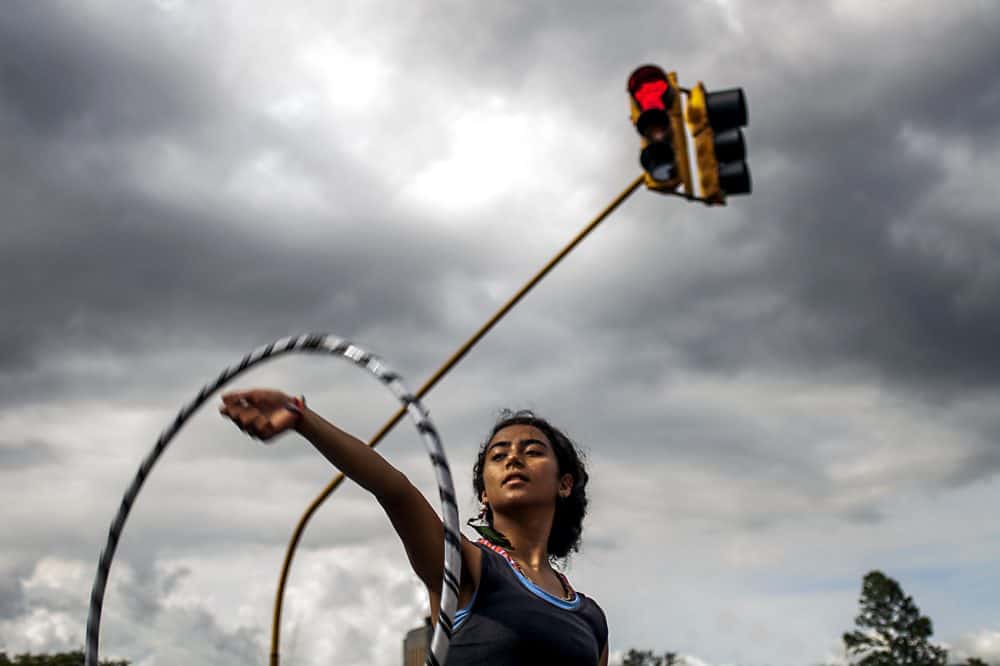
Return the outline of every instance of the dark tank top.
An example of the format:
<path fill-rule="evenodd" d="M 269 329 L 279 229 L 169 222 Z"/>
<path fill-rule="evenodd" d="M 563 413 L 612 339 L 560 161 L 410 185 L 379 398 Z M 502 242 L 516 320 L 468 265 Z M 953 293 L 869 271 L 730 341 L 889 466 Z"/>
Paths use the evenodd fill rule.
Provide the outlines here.
<path fill-rule="evenodd" d="M 482 552 L 482 567 L 479 585 L 470 604 L 456 613 L 456 629 L 450 644 L 446 666 L 519 666 L 539 664 L 570 666 L 598 666 L 601 653 L 607 641 L 608 629 L 604 613 L 593 600 L 575 591 L 572 600 L 559 599 L 536 586 L 513 567 L 504 557 L 502 548 L 476 543 Z"/>

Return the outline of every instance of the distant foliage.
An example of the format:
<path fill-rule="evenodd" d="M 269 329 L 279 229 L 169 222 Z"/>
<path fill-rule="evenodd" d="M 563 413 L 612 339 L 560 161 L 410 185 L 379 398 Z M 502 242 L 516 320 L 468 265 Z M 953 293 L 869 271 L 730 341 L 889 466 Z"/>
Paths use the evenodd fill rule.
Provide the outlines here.
<path fill-rule="evenodd" d="M 0 652 L 0 666 L 84 666 L 84 653 L 80 651 L 63 653 L 31 655 L 33 654 L 20 654 L 11 658 L 4 652 Z M 129 662 L 125 660 L 118 661 L 108 660 L 100 660 L 100 666 L 129 666 Z"/>
<path fill-rule="evenodd" d="M 872 571 L 864 577 L 860 601 L 861 609 L 854 621 L 859 629 L 843 635 L 844 644 L 855 666 L 945 666 L 947 662 L 947 651 L 931 644 L 928 640 L 933 633 L 931 619 L 922 615 L 911 597 L 905 595 L 897 582 L 879 571 Z"/>
<path fill-rule="evenodd" d="M 623 666 L 679 666 L 682 662 L 676 653 L 668 652 L 663 656 L 655 656 L 653 651 L 649 650 L 639 651 L 631 648 L 626 655 L 623 662 Z"/>

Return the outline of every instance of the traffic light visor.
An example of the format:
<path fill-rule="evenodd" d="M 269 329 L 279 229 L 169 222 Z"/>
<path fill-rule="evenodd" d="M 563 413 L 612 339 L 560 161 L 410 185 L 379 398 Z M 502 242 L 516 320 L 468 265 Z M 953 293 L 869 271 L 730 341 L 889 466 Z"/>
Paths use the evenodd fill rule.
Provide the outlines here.
<path fill-rule="evenodd" d="M 722 132 L 730 128 L 745 126 L 748 121 L 748 115 L 745 95 L 741 88 L 732 89 L 708 93 L 706 97 L 706 104 L 709 122 L 714 132 Z"/>
<path fill-rule="evenodd" d="M 667 181 L 674 176 L 674 152 L 669 143 L 651 143 L 643 149 L 640 155 L 640 163 L 653 179 L 657 181 Z"/>
<path fill-rule="evenodd" d="M 738 128 L 734 128 L 716 134 L 714 138 L 714 149 L 717 162 L 733 162 L 745 160 L 746 153 L 745 144 L 742 131 Z"/>
<path fill-rule="evenodd" d="M 751 190 L 751 182 L 750 173 L 747 164 L 743 161 L 729 162 L 720 164 L 718 169 L 719 183 L 721 189 L 728 195 L 750 194 Z"/>

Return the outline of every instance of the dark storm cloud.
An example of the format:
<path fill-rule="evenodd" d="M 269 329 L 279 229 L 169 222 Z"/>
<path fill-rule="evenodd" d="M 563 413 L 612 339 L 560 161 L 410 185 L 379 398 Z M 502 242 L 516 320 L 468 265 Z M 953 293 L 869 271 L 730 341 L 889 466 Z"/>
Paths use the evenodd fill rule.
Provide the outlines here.
<path fill-rule="evenodd" d="M 942 145 L 959 142 L 995 153 L 1000 141 L 1000 122 L 982 111 L 997 99 L 995 31 L 973 28 L 966 22 L 949 33 L 930 35 L 927 48 L 913 51 L 899 69 L 855 74 L 862 83 L 858 92 L 847 92 L 843 86 L 812 83 L 803 104 L 783 105 L 774 121 L 763 121 L 764 138 L 790 166 L 781 182 L 781 199 L 767 197 L 772 205 L 766 217 L 776 224 L 768 281 L 780 287 L 793 300 L 762 329 L 739 332 L 767 334 L 813 367 L 862 362 L 874 368 L 891 381 L 915 387 L 942 385 L 956 390 L 975 385 L 995 385 L 1000 379 L 1000 355 L 992 342 L 1000 333 L 1000 313 L 995 307 L 959 308 L 963 293 L 979 281 L 983 259 L 1000 260 L 1000 230 L 988 216 L 961 224 L 971 214 L 962 200 L 943 201 L 935 186 L 944 178 L 967 178 L 987 188 L 983 173 L 947 173 L 947 165 L 907 151 L 905 131 L 910 127 L 938 138 Z M 966 261 L 949 261 L 948 248 L 900 242 L 893 232 L 913 224 L 953 230 Z M 859 62 L 882 42 L 883 32 L 872 33 L 856 58 Z M 998 302 L 1000 283 L 993 283 L 982 303 Z M 806 85 L 805 77 L 791 78 L 790 88 Z M 765 217 L 758 205 L 750 215 Z M 907 37 L 888 33 L 893 42 Z M 837 101 L 846 94 L 849 103 Z"/>
<path fill-rule="evenodd" d="M 130 158 L 156 158 L 147 146 L 131 144 L 136 137 L 166 135 L 190 149 L 201 148 L 207 176 L 235 168 L 256 141 L 294 141 L 305 168 L 348 174 L 366 173 L 362 164 L 312 155 L 307 139 L 282 133 L 265 123 L 245 120 L 250 111 L 212 86 L 213 69 L 183 54 L 141 11 L 135 15 L 135 36 L 112 40 L 90 21 L 50 6 L 36 5 L 4 18 L 6 134 L 13 137 L 4 197 L 10 203 L 4 245 L 3 296 L 10 323 L 4 328 L 1 367 L 12 373 L 5 400 L 57 390 L 76 393 L 124 380 L 119 374 L 105 381 L 100 370 L 76 383 L 60 361 L 75 354 L 106 361 L 153 346 L 199 345 L 224 339 L 228 347 L 247 347 L 290 332 L 344 322 L 352 335 L 391 313 L 398 328 L 424 330 L 447 317 L 426 294 L 442 290 L 449 271 L 472 273 L 468 236 L 443 234 L 415 224 L 409 237 L 383 227 L 380 220 L 337 220 L 336 229 L 352 236 L 349 250 L 331 234 L 306 248 L 274 238 L 285 223 L 229 205 L 195 204 L 182 198 L 166 201 L 136 190 Z M 448 52 L 448 33 L 470 52 L 455 59 L 472 69 L 493 63 L 481 80 L 488 91 L 518 87 L 499 74 L 513 71 L 503 52 L 527 58 L 537 46 L 572 38 L 560 32 L 558 12 L 533 18 L 519 10 L 501 11 L 494 37 L 470 41 L 478 17 L 438 16 L 432 9 L 429 25 L 421 22 L 413 38 L 425 39 L 425 28 L 438 36 L 438 53 Z M 63 162 L 96 153 L 96 168 L 72 168 Z M 406 291 L 417 279 L 423 292 Z M 353 187 L 353 194 L 380 186 Z M 248 233 L 246 219 L 259 227 Z"/>
<path fill-rule="evenodd" d="M 406 291 L 408 275 L 421 273 L 420 257 L 408 252 L 429 242 L 426 237 L 406 240 L 369 232 L 366 252 L 353 245 L 347 249 L 330 238 L 330 244 L 306 249 L 284 246 L 265 237 L 250 238 L 210 219 L 192 222 L 173 211 L 159 209 L 137 199 L 127 203 L 106 201 L 91 210 L 77 206 L 78 224 L 69 224 L 69 211 L 63 211 L 62 241 L 46 248 L 43 259 L 8 245 L 9 257 L 0 271 L 9 291 L 9 308 L 19 313 L 5 333 L 2 367 L 27 372 L 39 369 L 40 361 L 50 353 L 57 359 L 75 351 L 97 358 L 113 350 L 116 355 L 165 346 L 223 345 L 230 349 L 244 349 L 293 332 L 327 328 L 335 320 L 351 335 L 365 329 L 379 312 L 392 312 L 402 324 L 419 325 L 433 319 L 433 301 L 419 301 Z"/>
<path fill-rule="evenodd" d="M 995 382 L 998 360 L 989 342 L 1000 329 L 995 309 L 957 313 L 950 304 L 975 275 L 891 239 L 892 222 L 918 216 L 931 205 L 921 194 L 942 175 L 940 166 L 906 155 L 898 130 L 904 123 L 966 139 L 996 134 L 989 109 L 998 92 L 988 75 L 995 49 L 987 29 L 955 37 L 961 26 L 948 24 L 936 43 L 957 45 L 946 52 L 933 48 L 863 86 L 850 105 L 827 55 L 844 44 L 821 39 L 800 61 L 781 61 L 774 47 L 763 44 L 747 58 L 770 68 L 752 97 L 751 160 L 780 167 L 781 182 L 760 182 L 754 199 L 733 201 L 756 234 L 770 237 L 767 260 L 750 274 L 739 270 L 658 295 L 657 307 L 636 307 L 635 329 L 666 331 L 652 312 L 687 311 L 723 294 L 732 299 L 778 293 L 784 302 L 758 312 L 725 313 L 683 323 L 693 334 L 675 333 L 667 338 L 684 349 L 695 366 L 736 369 L 767 356 L 821 368 L 864 363 L 901 382 Z M 58 172 L 25 144 L 19 154 L 29 160 L 11 198 L 34 204 L 31 219 L 21 218 L 14 226 L 40 226 L 53 241 L 8 242 L 5 284 L 26 286 L 7 295 L 22 310 L 7 329 L 2 367 L 32 367 L 40 349 L 68 338 L 70 346 L 103 345 L 121 350 L 173 334 L 182 320 L 188 330 L 233 339 L 250 329 L 240 345 L 287 333 L 289 325 L 329 321 L 336 285 L 351 285 L 352 298 L 335 303 L 337 319 L 364 324 L 363 303 L 425 325 L 437 317 L 399 288 L 410 282 L 404 274 L 385 278 L 366 261 L 385 247 L 422 242 L 454 260 L 464 255 L 421 228 L 410 238 L 386 238 L 375 231 L 347 257 L 328 247 L 311 253 L 268 243 L 265 235 L 232 234 L 236 210 L 200 210 L 194 222 L 186 204 L 146 200 L 113 173 L 62 200 L 44 187 Z M 204 110 L 222 103 L 195 74 L 197 65 L 172 53 L 168 64 L 110 45 L 93 31 L 77 30 L 68 12 L 53 17 L 34 7 L 4 20 L 8 106 L 22 123 L 41 122 L 51 129 L 67 127 L 69 110 L 104 120 L 111 135 L 128 132 L 128 123 L 113 111 L 148 103 L 134 112 L 148 131 L 195 129 Z M 493 10 L 490 33 L 473 40 L 478 14 L 421 10 L 420 30 L 404 34 L 398 48 L 432 33 L 437 53 L 453 58 L 455 76 L 492 90 L 510 91 L 527 84 L 538 94 L 569 76 L 577 85 L 596 72 L 617 72 L 635 54 L 609 51 L 606 58 L 592 57 L 563 72 L 532 75 L 532 58 L 550 46 L 567 53 L 586 44 L 611 49 L 632 31 L 672 31 L 671 49 L 681 55 L 703 30 L 722 21 L 722 9 L 702 7 L 691 15 L 661 11 L 638 24 L 620 12 L 604 12 L 591 23 L 578 16 L 573 21 L 609 36 L 603 41 L 561 28 L 565 13 L 555 8 Z M 884 34 L 872 31 L 847 54 L 856 68 L 884 40 Z M 424 271 L 432 261 L 410 262 L 400 254 L 378 264 Z M 746 231 L 719 238 L 727 252 L 748 241 Z M 984 232 L 979 252 L 995 248 L 996 235 Z M 353 172 L 359 166 L 345 161 L 338 170 Z M 948 112 L 956 98 L 963 101 L 957 114 Z M 926 84 L 929 67 L 936 74 L 934 87 Z M 268 322 L 254 321 L 265 306 Z M 580 86 L 584 96 L 599 88 Z"/>
<path fill-rule="evenodd" d="M 5 74 L 0 130 L 7 138 L 2 194 L 6 203 L 0 282 L 5 314 L 0 370 L 9 374 L 2 393 L 5 401 L 47 394 L 101 391 L 122 376 L 105 377 L 114 361 L 150 348 L 217 345 L 244 350 L 288 333 L 328 329 L 336 321 L 340 334 L 357 335 L 390 313 L 399 328 L 425 329 L 444 315 L 428 295 L 451 271 L 468 272 L 460 233 L 446 236 L 415 223 L 401 231 L 384 220 L 341 216 L 350 206 L 332 206 L 331 217 L 293 213 L 268 215 L 238 201 L 164 199 L 144 190 L 136 183 L 133 165 L 159 158 L 142 137 L 167 136 L 185 151 L 204 151 L 197 162 L 207 178 L 224 177 L 252 157 L 253 148 L 289 141 L 299 146 L 297 164 L 331 174 L 331 196 L 352 194 L 354 203 L 379 195 L 364 166 L 342 157 L 315 154 L 307 137 L 284 131 L 204 84 L 212 70 L 179 55 L 156 39 L 157 31 L 141 20 L 136 27 L 151 32 L 152 46 L 135 37 L 123 44 L 55 6 L 34 4 L 3 16 L 1 57 Z M 75 383 L 64 362 L 82 354 L 94 361 L 91 375 Z M 313 226 L 313 242 L 296 241 L 287 231 L 289 223 Z M 449 256 L 446 269 L 434 257 Z M 413 286 L 426 280 L 420 293 Z"/>
<path fill-rule="evenodd" d="M 968 178 L 986 188 L 982 173 L 947 174 L 943 164 L 908 158 L 898 122 L 914 124 L 945 142 L 962 141 L 996 151 L 997 124 L 946 128 L 922 125 L 952 99 L 961 98 L 972 107 L 982 106 L 992 91 L 962 95 L 964 80 L 949 79 L 919 100 L 911 93 L 900 104 L 892 95 L 872 100 L 872 107 L 887 110 L 871 128 L 842 127 L 844 134 L 853 136 L 839 163 L 855 165 L 848 177 L 827 176 L 827 182 L 802 182 L 790 204 L 798 207 L 798 226 L 789 225 L 783 235 L 785 256 L 795 257 L 796 298 L 802 306 L 821 313 L 827 326 L 817 350 L 868 363 L 884 372 L 890 381 L 900 381 L 919 389 L 923 385 L 943 384 L 955 390 L 977 385 L 995 385 L 1000 375 L 1000 358 L 993 342 L 1000 331 L 998 309 L 990 306 L 1000 295 L 1000 282 L 982 284 L 983 268 L 1000 258 L 1000 240 L 995 223 L 987 213 L 974 220 L 962 200 L 942 201 L 935 182 L 948 177 Z M 906 243 L 893 239 L 893 230 L 910 226 L 929 228 L 948 243 L 936 244 Z M 842 192 L 844 201 L 814 214 L 808 207 L 826 192 Z M 980 291 L 979 305 L 962 307 L 963 296 L 974 288 Z M 956 244 L 961 260 L 953 261 Z M 990 49 L 980 48 L 985 59 Z"/>
<path fill-rule="evenodd" d="M 906 29 L 855 36 L 846 54 L 837 17 L 819 7 L 833 27 L 830 38 L 819 35 L 808 51 L 789 59 L 780 42 L 755 44 L 732 33 L 716 58 L 719 84 L 745 84 L 751 97 L 750 160 L 760 176 L 754 197 L 732 200 L 728 216 L 742 224 L 716 226 L 715 247 L 697 246 L 694 259 L 676 257 L 669 229 L 645 229 L 622 246 L 651 269 L 640 281 L 629 261 L 584 272 L 589 288 L 576 290 L 557 278 L 520 308 L 529 316 L 572 320 L 592 305 L 590 341 L 681 352 L 687 366 L 725 374 L 768 365 L 792 372 L 876 372 L 888 382 L 911 386 L 995 384 L 997 355 L 989 343 L 999 326 L 995 307 L 958 312 L 950 305 L 973 278 L 974 267 L 942 264 L 933 252 L 895 242 L 890 232 L 897 223 L 940 216 L 943 227 L 957 214 L 928 201 L 928 189 L 945 175 L 943 167 L 907 153 L 900 128 L 906 124 L 959 141 L 996 135 L 988 113 L 995 86 L 974 87 L 975 79 L 988 80 L 993 44 L 985 30 L 966 35 L 962 25 L 946 24 L 931 44 L 957 44 L 945 54 L 936 47 L 863 77 L 876 47 L 907 40 Z M 108 120 L 100 129 L 116 138 L 131 126 L 112 109 L 135 108 L 146 132 L 207 133 L 220 109 L 250 114 L 237 100 L 224 99 L 196 75 L 197 63 L 176 57 L 167 65 L 110 47 L 95 32 L 76 33 L 65 18 L 48 34 L 36 29 L 50 17 L 29 15 L 24 24 L 7 29 L 11 36 L 49 34 L 54 44 L 20 37 L 6 42 L 14 69 L 8 93 L 13 114 L 23 126 L 36 113 L 50 133 L 25 139 L 19 154 L 27 160 L 10 185 L 22 209 L 3 269 L 8 298 L 14 313 L 0 365 L 31 379 L 30 393 L 86 391 L 101 375 L 75 381 L 43 355 L 84 353 L 109 361 L 152 345 L 246 348 L 290 332 L 339 324 L 336 331 L 365 338 L 373 326 L 407 331 L 436 330 L 448 312 L 407 288 L 445 291 L 448 278 L 487 271 L 470 253 L 470 236 L 451 236 L 418 224 L 403 233 L 379 219 L 333 221 L 334 229 L 351 234 L 349 247 L 322 233 L 306 246 L 278 237 L 266 213 L 213 202 L 205 206 L 150 198 L 117 170 L 72 180 L 54 164 L 60 148 L 97 141 L 60 108 Z M 579 94 L 554 97 L 600 108 L 611 78 L 617 94 L 637 54 L 619 45 L 631 38 L 648 45 L 661 31 L 679 70 L 688 65 L 684 51 L 724 22 L 723 10 L 704 5 L 691 15 L 659 11 L 640 23 L 622 13 L 582 8 L 570 24 L 587 26 L 585 33 L 567 28 L 560 10 L 494 9 L 488 34 L 476 33 L 483 16 L 467 10 L 442 14 L 430 8 L 396 44 L 402 52 L 431 35 L 434 50 L 413 69 L 471 88 L 537 99 L 568 84 Z M 203 158 L 230 167 L 251 153 L 238 145 L 264 137 L 294 141 L 305 168 L 367 173 L 365 167 L 343 156 L 315 156 L 303 138 L 245 118 L 233 121 Z M 692 433 L 717 440 L 734 472 L 741 460 L 766 473 L 782 455 L 759 456 L 737 431 L 711 435 L 692 425 Z M 634 355 L 631 362 L 594 372 L 601 382 L 654 381 L 664 366 Z M 493 336 L 491 349 L 525 367 L 552 359 L 551 344 L 508 343 Z M 30 72 L 67 71 L 69 80 L 89 80 L 88 88 L 51 86 Z M 973 219 L 965 226 L 982 230 L 974 248 L 989 255 L 997 240 L 986 220 Z M 740 55 L 759 68 L 732 82 L 733 60 Z M 682 279 L 668 271 L 675 257 L 692 268 Z M 960 123 L 947 110 L 953 99 L 963 99 Z M 834 55 L 846 58 L 855 79 L 846 78 Z M 541 65 L 586 53 L 560 69 Z M 634 141 L 621 102 L 622 134 Z M 141 111 L 153 87 L 157 108 Z M 931 67 L 938 85 L 928 88 L 925 73 Z M 864 80 L 849 96 L 842 84 Z M 437 58 L 447 55 L 454 67 L 441 68 Z M 689 209 L 680 214 L 686 224 L 697 214 Z M 794 471 L 807 480 L 820 471 Z M 750 262 L 733 259 L 756 251 Z"/>
<path fill-rule="evenodd" d="M 5 109 L 19 124 L 43 140 L 48 136 L 84 132 L 99 138 L 188 125 L 207 110 L 203 81 L 184 50 L 172 47 L 165 31 L 146 31 L 140 41 L 135 33 L 111 34 L 100 30 L 100 26 L 83 18 L 88 9 L 57 3 L 28 3 L 11 9 L 0 18 L 0 73 L 0 88 Z M 129 17 L 141 20 L 145 12 L 139 7 L 123 7 L 119 18 L 127 22 Z"/>
<path fill-rule="evenodd" d="M 138 201 L 105 217 L 93 210 L 93 222 L 63 229 L 62 242 L 47 248 L 44 261 L 15 249 L 3 268 L 5 283 L 28 286 L 12 296 L 20 311 L 13 327 L 7 328 L 2 367 L 36 370 L 44 355 L 64 356 L 68 351 L 86 352 L 97 358 L 113 349 L 116 354 L 135 352 L 165 344 L 202 345 L 209 330 L 238 349 L 290 332 L 288 322 L 306 319 L 321 322 L 322 315 L 302 316 L 307 312 L 325 312 L 338 298 L 338 290 L 362 280 L 369 290 L 360 299 L 338 304 L 359 318 L 356 303 L 377 302 L 385 306 L 407 306 L 392 284 L 380 284 L 379 271 L 365 271 L 366 264 L 346 255 L 341 261 L 321 251 L 308 260 L 302 253 L 273 247 L 265 240 L 249 240 L 205 221 L 201 229 L 168 211 L 156 210 Z"/>

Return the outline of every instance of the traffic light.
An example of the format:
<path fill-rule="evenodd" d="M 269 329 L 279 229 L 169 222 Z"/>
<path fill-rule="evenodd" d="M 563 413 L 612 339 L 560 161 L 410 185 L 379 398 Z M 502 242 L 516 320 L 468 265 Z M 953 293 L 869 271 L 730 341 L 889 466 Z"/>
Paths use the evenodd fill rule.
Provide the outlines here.
<path fill-rule="evenodd" d="M 646 183 L 649 188 L 664 191 L 672 191 L 683 183 L 686 193 L 691 194 L 691 177 L 687 157 L 687 147 L 681 103 L 681 92 L 677 84 L 676 74 L 672 72 L 668 75 L 659 66 L 645 65 L 635 70 L 629 78 L 627 87 L 630 95 L 631 117 L 639 134 L 643 137 L 643 147 L 640 157 L 640 162 L 646 172 Z"/>
<path fill-rule="evenodd" d="M 727 195 L 749 194 L 752 188 L 749 169 L 745 161 L 746 151 L 742 132 L 739 128 L 747 125 L 748 118 L 746 100 L 743 90 L 738 88 L 708 93 L 700 81 L 690 92 L 687 109 L 687 123 L 693 138 L 698 175 L 702 198 L 706 203 L 724 205 Z"/>

